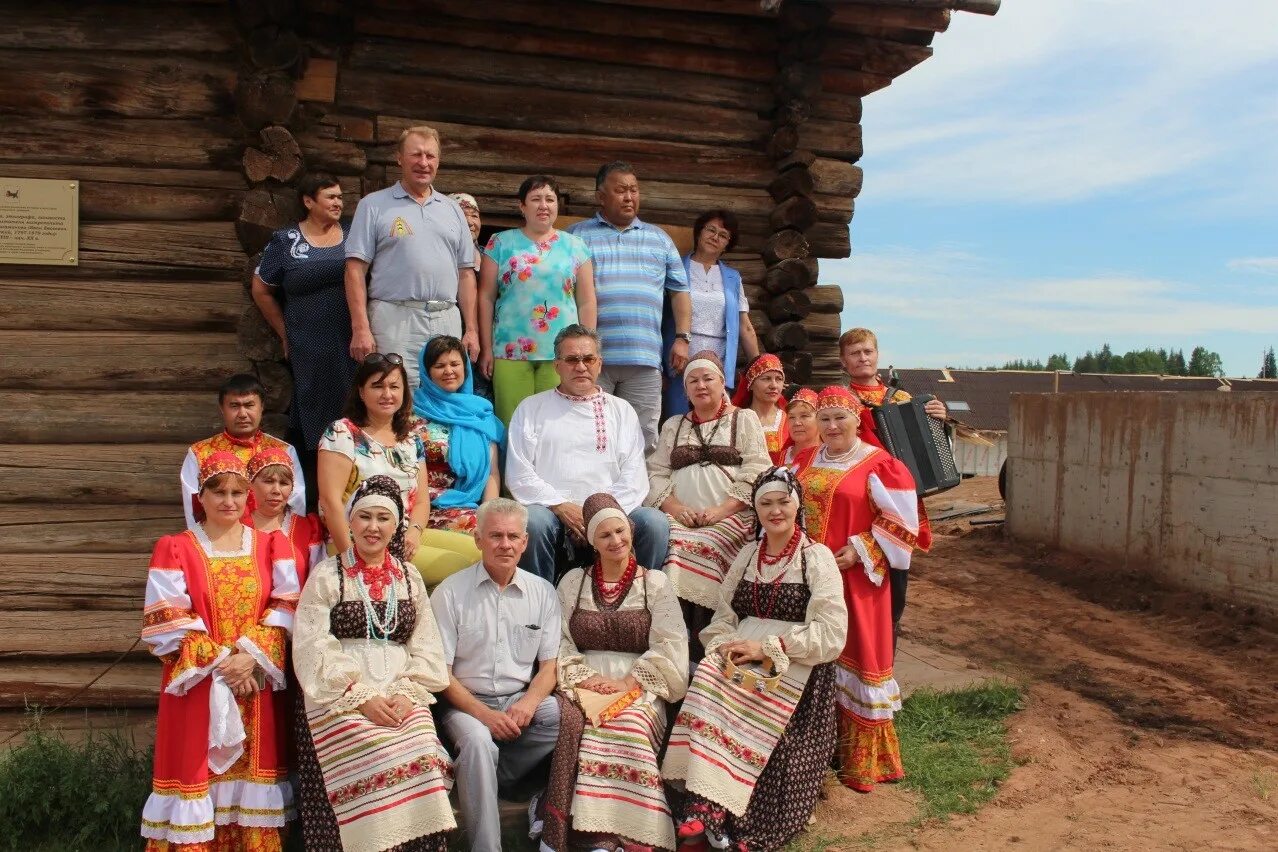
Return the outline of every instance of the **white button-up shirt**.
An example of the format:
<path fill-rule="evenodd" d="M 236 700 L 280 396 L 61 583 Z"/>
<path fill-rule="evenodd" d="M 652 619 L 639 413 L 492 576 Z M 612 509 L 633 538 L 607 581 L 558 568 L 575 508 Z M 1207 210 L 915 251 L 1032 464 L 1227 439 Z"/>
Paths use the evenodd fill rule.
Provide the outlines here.
<path fill-rule="evenodd" d="M 557 658 L 561 633 L 561 610 L 556 590 L 548 581 L 518 568 L 510 584 L 500 591 L 480 561 L 473 565 L 446 578 L 431 595 L 431 604 L 441 637 L 445 661 L 458 681 L 474 694 L 480 696 L 509 696 L 525 689 L 536 673 L 538 662 Z"/>

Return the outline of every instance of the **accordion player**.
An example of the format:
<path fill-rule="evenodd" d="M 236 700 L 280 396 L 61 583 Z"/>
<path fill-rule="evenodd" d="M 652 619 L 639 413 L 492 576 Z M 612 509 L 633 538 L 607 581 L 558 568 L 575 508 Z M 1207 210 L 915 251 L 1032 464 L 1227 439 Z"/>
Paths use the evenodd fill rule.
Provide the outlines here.
<path fill-rule="evenodd" d="M 954 458 L 950 426 L 928 415 L 924 409 L 926 403 L 936 397 L 926 395 L 897 401 L 893 398 L 897 388 L 891 387 L 880 405 L 869 405 L 878 436 L 886 450 L 908 467 L 915 480 L 917 493 L 921 497 L 941 492 L 959 485 L 961 478 Z"/>

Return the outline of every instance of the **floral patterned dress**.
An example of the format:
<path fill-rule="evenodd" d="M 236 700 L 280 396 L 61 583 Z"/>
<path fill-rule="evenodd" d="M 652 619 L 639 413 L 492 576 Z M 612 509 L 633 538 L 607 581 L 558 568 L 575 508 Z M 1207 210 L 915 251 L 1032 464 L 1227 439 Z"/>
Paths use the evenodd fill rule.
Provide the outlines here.
<path fill-rule="evenodd" d="M 320 441 L 317 450 L 334 452 L 349 458 L 353 464 L 352 473 L 343 494 L 343 502 L 348 503 L 362 482 L 375 475 L 388 475 L 399 485 L 404 502 L 404 526 L 415 502 L 418 471 L 425 459 L 424 446 L 418 434 L 412 431 L 405 440 L 392 445 L 382 445 L 349 419 L 340 419 L 331 424 Z"/>
<path fill-rule="evenodd" d="M 431 501 L 429 524 L 431 528 L 473 534 L 476 528 L 476 509 L 464 507 L 438 508 L 435 504 L 440 494 L 454 486 L 457 476 L 448 463 L 451 425 L 419 420 L 415 430 L 424 444 L 428 476 L 428 494 Z"/>
<path fill-rule="evenodd" d="M 518 228 L 496 233 L 489 241 L 483 252 L 497 265 L 497 292 L 493 334 L 493 354 L 498 359 L 526 361 L 553 360 L 553 340 L 560 330 L 579 321 L 575 299 L 577 272 L 581 265 L 590 260 L 589 250 L 581 239 L 566 232 L 552 231 L 546 239 L 534 242 Z"/>

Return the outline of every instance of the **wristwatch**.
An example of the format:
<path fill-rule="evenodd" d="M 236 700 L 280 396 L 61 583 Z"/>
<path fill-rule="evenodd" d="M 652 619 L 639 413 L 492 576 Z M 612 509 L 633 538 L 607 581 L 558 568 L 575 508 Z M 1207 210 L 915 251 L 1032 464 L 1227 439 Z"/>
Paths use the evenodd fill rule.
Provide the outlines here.
<path fill-rule="evenodd" d="M 683 341 L 691 344 L 692 337 L 689 332 L 676 332 L 674 335 L 674 339 Z"/>

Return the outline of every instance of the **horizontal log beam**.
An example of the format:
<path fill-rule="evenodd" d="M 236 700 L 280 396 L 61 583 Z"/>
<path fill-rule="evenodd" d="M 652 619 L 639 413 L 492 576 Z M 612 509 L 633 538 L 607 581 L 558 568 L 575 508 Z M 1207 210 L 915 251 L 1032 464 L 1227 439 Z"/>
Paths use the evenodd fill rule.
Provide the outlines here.
<path fill-rule="evenodd" d="M 8 661 L 0 670 L 0 708 L 19 708 L 30 706 L 57 706 L 69 701 L 72 707 L 153 707 L 157 704 L 162 669 L 158 660 L 126 659 L 108 669 L 109 660 L 51 660 L 38 662 Z"/>
<path fill-rule="evenodd" d="M 120 610 L 140 614 L 144 603 L 144 590 L 150 558 L 150 548 L 136 553 L 109 554 L 95 553 L 53 554 L 5 554 L 5 571 L 0 572 L 0 611 L 32 610 L 49 611 L 77 611 L 81 609 Z M 176 490 L 176 477 L 168 484 Z"/>
<path fill-rule="evenodd" d="M 46 280 L 10 279 L 3 282 L 4 297 L 0 301 L 0 329 L 29 330 L 85 330 L 176 331 L 191 332 L 232 330 L 245 303 L 244 288 L 237 282 L 186 282 L 107 280 Z"/>
<path fill-rule="evenodd" d="M 8 353 L 0 363 L 0 386 L 9 389 L 35 389 L 136 390 L 181 388 L 187 390 L 216 389 L 227 376 L 250 369 L 252 365 L 239 351 L 235 333 L 185 333 L 105 331 L 0 331 L 0 350 Z"/>
<path fill-rule="evenodd" d="M 3 176 L 79 180 L 79 213 L 81 222 L 130 220 L 135 221 L 230 220 L 236 215 L 246 187 L 243 177 L 237 172 L 189 169 L 146 169 L 105 166 L 37 165 L 26 163 L 0 165 Z"/>
<path fill-rule="evenodd" d="M 158 537 L 183 530 L 185 525 L 180 506 L 139 506 L 116 503 L 69 506 L 44 503 L 6 504 L 0 514 L 0 554 L 64 552 L 149 553 Z M 0 637 L 6 631 L 0 626 Z"/>
<path fill-rule="evenodd" d="M 45 715 L 40 718 L 40 731 L 57 731 L 60 737 L 71 743 L 98 741 L 105 732 L 117 733 L 140 748 L 148 748 L 155 741 L 156 713 L 155 708 L 90 708 L 71 710 Z M 0 740 L 16 745 L 23 742 L 31 732 L 33 713 L 25 708 L 0 712 Z"/>
<path fill-rule="evenodd" d="M 193 442 L 213 434 L 222 428 L 215 402 L 207 392 L 152 392 L 128 391 L 107 393 L 86 391 L 49 392 L 0 390 L 0 432 L 9 443 L 86 443 Z M 0 545 L 0 554 L 8 550 Z"/>
<path fill-rule="evenodd" d="M 420 35 L 428 36 L 431 74 L 477 83 L 521 85 L 531 77 L 542 81 L 539 92 L 547 89 L 689 102 L 762 113 L 772 106 L 772 94 L 757 81 L 729 78 L 660 67 L 636 68 L 577 58 L 562 58 L 538 53 L 529 55 L 510 50 L 510 41 L 495 36 L 488 25 L 474 25 L 463 28 L 432 26 Z M 387 38 L 358 42 L 352 49 L 350 67 L 399 73 L 416 73 L 422 66 L 423 43 Z"/>
<path fill-rule="evenodd" d="M 0 611 L 0 658 L 6 661 L 0 668 L 8 670 L 14 658 L 99 657 L 115 657 L 128 649 L 138 635 L 141 625 L 141 612 L 83 610 L 58 616 L 42 611 Z M 141 644 L 130 656 L 144 659 L 147 653 Z"/>
<path fill-rule="evenodd" d="M 146 118 L 196 118 L 229 110 L 231 93 L 236 77 L 233 63 L 179 55 L 143 56 L 114 52 L 81 54 L 64 51 L 7 50 L 0 50 L 0 113 L 45 117 L 51 115 L 88 117 L 115 116 Z"/>
<path fill-rule="evenodd" d="M 822 67 L 837 67 L 881 75 L 893 78 L 898 77 L 932 56 L 932 47 L 899 42 L 852 33 L 830 35 L 819 58 Z"/>
<path fill-rule="evenodd" d="M 189 169 L 237 169 L 243 131 L 231 117 L 201 120 L 105 118 L 96 119 L 56 118 L 34 118 L 0 122 L 0 163 L 14 162 L 31 164 L 132 166 Z"/>
<path fill-rule="evenodd" d="M 853 163 L 860 159 L 864 154 L 862 128 L 860 124 L 822 119 L 813 119 L 798 127 L 799 147 L 815 152 L 818 156 L 837 160 L 848 163 Z"/>
<path fill-rule="evenodd" d="M 182 56 L 209 54 L 233 54 L 240 42 L 232 20 L 221 5 L 186 5 L 181 9 L 180 26 L 174 26 L 172 10 L 163 6 L 143 5 L 127 0 L 87 3 L 72 1 L 7 4 L 4 14 L 4 26 L 0 28 L 0 48 L 63 51 L 127 51 L 168 53 Z"/>
<path fill-rule="evenodd" d="M 490 17 L 481 25 L 471 25 L 455 20 L 445 27 L 434 21 L 418 23 L 399 16 L 385 19 L 364 14 L 355 19 L 358 35 L 416 39 L 433 42 L 444 40 L 463 47 L 484 48 L 499 44 L 503 51 L 535 57 L 560 57 L 595 63 L 637 66 L 644 69 L 665 69 L 758 82 L 768 81 L 775 73 L 775 51 L 725 50 L 717 46 L 687 46 L 654 39 L 641 39 L 622 32 L 612 39 L 587 39 L 576 33 L 548 29 L 552 21 L 544 17 L 536 27 L 502 23 L 500 17 Z"/>
<path fill-rule="evenodd" d="M 834 29 L 867 27 L 880 28 L 898 28 L 942 33 L 948 29 L 952 14 L 950 10 L 941 8 L 924 8 L 917 6 L 898 6 L 876 3 L 839 3 L 834 5 L 830 25 Z"/>
<path fill-rule="evenodd" d="M 555 177 L 578 176 L 593 178 L 600 164 L 623 159 L 637 169 L 641 181 L 664 180 L 669 182 L 765 188 L 775 174 L 769 160 L 759 151 L 735 147 L 649 140 L 637 146 L 633 138 L 595 135 L 595 127 L 589 135 L 504 129 L 383 115 L 377 118 L 377 138 L 381 144 L 369 151 L 370 163 L 394 164 L 393 144 L 403 129 L 415 123 L 429 123 L 440 132 L 442 145 L 440 179 L 444 180 L 451 168 L 470 168 L 513 173 L 522 177 L 544 171 L 551 162 Z"/>
<path fill-rule="evenodd" d="M 840 286 L 832 284 L 823 284 L 811 288 L 806 291 L 810 299 L 813 313 L 824 313 L 841 314 L 844 308 L 844 293 Z"/>
<path fill-rule="evenodd" d="M 776 8 L 766 8 L 760 0 L 716 0 L 713 7 L 717 14 L 756 18 L 775 18 Z M 631 6 L 649 9 L 663 9 L 681 12 L 687 10 L 688 0 L 589 0 L 589 2 L 618 6 Z"/>
<path fill-rule="evenodd" d="M 584 127 L 604 136 L 751 147 L 763 135 L 767 125 L 754 114 L 717 107 L 626 97 L 600 98 L 590 94 L 539 90 L 537 98 L 528 98 L 528 87 L 490 84 L 480 85 L 426 76 L 344 69 L 339 79 L 338 105 L 344 112 L 357 109 L 385 114 L 406 113 L 434 122 L 467 122 L 495 127 L 573 133 Z"/>
<path fill-rule="evenodd" d="M 162 274 L 178 268 L 239 274 L 245 257 L 231 222 L 102 222 L 84 224 L 80 230 L 80 262 L 104 268 L 128 270 L 149 268 Z"/>

